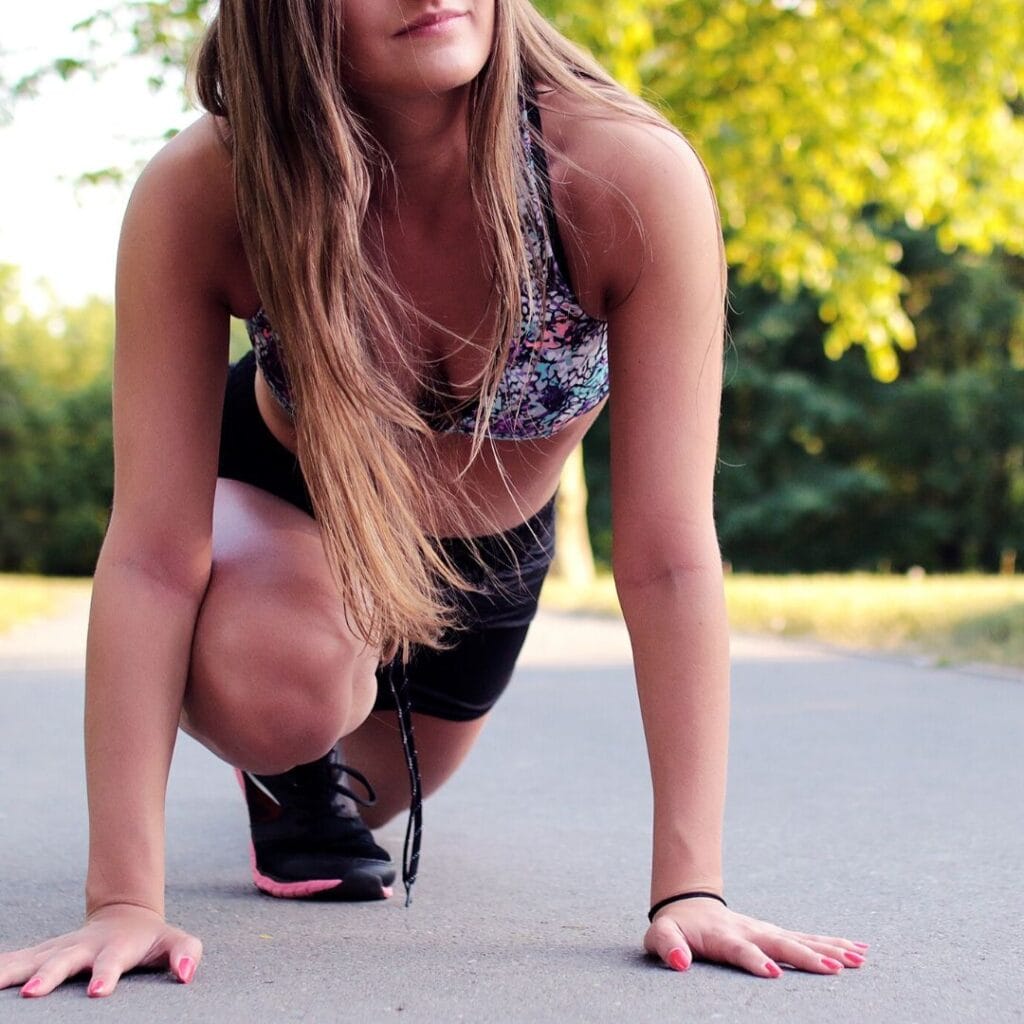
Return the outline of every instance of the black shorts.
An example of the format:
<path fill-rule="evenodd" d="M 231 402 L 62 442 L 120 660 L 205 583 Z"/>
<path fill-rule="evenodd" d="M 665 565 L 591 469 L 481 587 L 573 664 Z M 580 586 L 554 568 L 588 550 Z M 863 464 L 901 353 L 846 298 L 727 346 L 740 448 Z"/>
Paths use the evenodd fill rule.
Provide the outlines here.
<path fill-rule="evenodd" d="M 536 611 L 540 590 L 554 554 L 554 496 L 534 517 L 503 533 L 474 538 L 485 567 L 480 567 L 461 538 L 442 538 L 437 540 L 468 580 L 484 589 L 483 593 L 456 591 L 449 596 L 459 609 L 463 626 L 445 637 L 456 642 L 448 652 L 415 646 L 406 673 L 413 711 L 453 721 L 469 721 L 489 712 L 506 687 Z M 229 369 L 223 415 L 218 475 L 257 486 L 314 515 L 298 460 L 269 432 L 259 412 L 254 396 L 255 360 L 251 350 Z M 378 694 L 375 709 L 396 708 L 386 679 L 387 665 L 381 665 L 377 670 Z"/>

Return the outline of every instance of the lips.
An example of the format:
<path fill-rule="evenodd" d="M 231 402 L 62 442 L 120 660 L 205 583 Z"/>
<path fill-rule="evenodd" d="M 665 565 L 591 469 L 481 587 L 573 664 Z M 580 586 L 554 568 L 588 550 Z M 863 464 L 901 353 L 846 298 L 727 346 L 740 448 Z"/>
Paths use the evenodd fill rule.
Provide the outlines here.
<path fill-rule="evenodd" d="M 408 24 L 401 30 L 394 35 L 399 36 L 404 35 L 419 29 L 428 28 L 456 18 L 462 17 L 466 12 L 449 10 L 439 10 L 426 13 Z"/>

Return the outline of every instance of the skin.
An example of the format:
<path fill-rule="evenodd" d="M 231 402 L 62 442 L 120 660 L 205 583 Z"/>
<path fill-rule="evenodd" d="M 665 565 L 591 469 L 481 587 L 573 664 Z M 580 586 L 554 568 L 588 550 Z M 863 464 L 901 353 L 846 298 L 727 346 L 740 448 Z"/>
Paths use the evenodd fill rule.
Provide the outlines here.
<path fill-rule="evenodd" d="M 375 828 L 405 809 L 406 770 L 392 721 L 370 713 L 378 654 L 353 637 L 335 600 L 316 524 L 300 510 L 255 487 L 215 477 L 230 315 L 248 317 L 260 306 L 235 219 L 230 163 L 207 116 L 169 143 L 144 171 L 128 207 L 119 251 L 115 372 L 115 506 L 95 577 L 86 664 L 86 743 L 91 838 L 85 925 L 70 933 L 0 957 L 0 988 L 27 982 L 22 994 L 44 996 L 76 972 L 91 971 L 90 995 L 111 995 L 121 975 L 137 966 L 167 965 L 187 984 L 202 956 L 201 940 L 164 921 L 163 797 L 178 726 L 233 765 L 271 774 L 320 756 L 344 735 L 346 755 L 372 778 L 381 800 L 363 817 Z M 631 641 L 652 774 L 655 813 L 651 900 L 693 888 L 722 893 L 721 847 L 728 723 L 728 634 L 712 502 L 721 380 L 722 303 L 713 202 L 696 156 L 682 140 L 659 128 L 580 118 L 579 101 L 550 92 L 543 97 L 545 133 L 568 158 L 551 160 L 553 196 L 578 297 L 585 310 L 608 320 L 612 392 L 613 570 Z M 458 3 L 470 16 L 441 41 L 397 39 L 394 33 L 435 3 L 346 0 L 352 80 L 398 170 L 399 190 L 378 205 L 392 271 L 414 301 L 441 323 L 468 333 L 478 320 L 487 285 L 469 209 L 464 124 L 467 83 L 480 71 L 490 47 L 494 0 Z M 778 976 L 777 960 L 819 974 L 863 963 L 863 946 L 846 939 L 785 930 L 700 897 L 662 909 L 644 936 L 645 949 L 679 971 L 698 958 L 731 964 L 762 977 Z M 486 503 L 492 515 L 511 527 L 539 509 L 555 490 L 562 465 L 600 410 L 540 442 L 497 442 L 467 477 L 462 501 Z M 459 724 L 415 714 L 415 729 L 426 794 L 436 791 L 463 761 L 487 720 Z M 415 339 L 421 351 L 441 356 L 452 383 L 468 382 L 478 367 L 443 334 Z M 293 427 L 257 378 L 257 400 L 271 432 L 293 449 Z M 469 438 L 444 435 L 453 468 L 463 463 Z M 629 207 L 638 213 L 647 241 L 637 231 Z"/>

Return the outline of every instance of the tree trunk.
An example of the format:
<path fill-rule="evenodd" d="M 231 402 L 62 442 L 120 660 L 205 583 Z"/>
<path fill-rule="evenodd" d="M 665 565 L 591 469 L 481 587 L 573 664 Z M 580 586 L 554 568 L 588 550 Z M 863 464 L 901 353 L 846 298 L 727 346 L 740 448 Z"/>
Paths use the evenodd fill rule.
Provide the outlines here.
<path fill-rule="evenodd" d="M 574 587 L 588 587 L 595 577 L 595 569 L 586 516 L 587 496 L 583 459 L 583 447 L 580 443 L 569 457 L 562 471 L 556 506 L 556 553 L 551 569 L 551 575 Z"/>

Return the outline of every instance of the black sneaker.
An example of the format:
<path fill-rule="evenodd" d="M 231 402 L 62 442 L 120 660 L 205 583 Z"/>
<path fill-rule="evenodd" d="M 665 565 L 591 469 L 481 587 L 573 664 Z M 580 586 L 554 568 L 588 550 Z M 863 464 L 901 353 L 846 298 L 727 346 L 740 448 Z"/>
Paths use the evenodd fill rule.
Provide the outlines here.
<path fill-rule="evenodd" d="M 324 757 L 277 775 L 261 775 L 235 770 L 247 804 L 251 829 L 250 859 L 254 883 L 259 890 L 278 898 L 312 898 L 334 900 L 372 900 L 390 897 L 396 872 L 388 852 L 374 842 L 371 831 L 363 822 L 355 805 L 372 806 L 377 800 L 371 785 L 361 773 L 341 763 L 337 746 Z M 347 775 L 364 785 L 369 799 L 360 798 L 341 781 Z"/>

